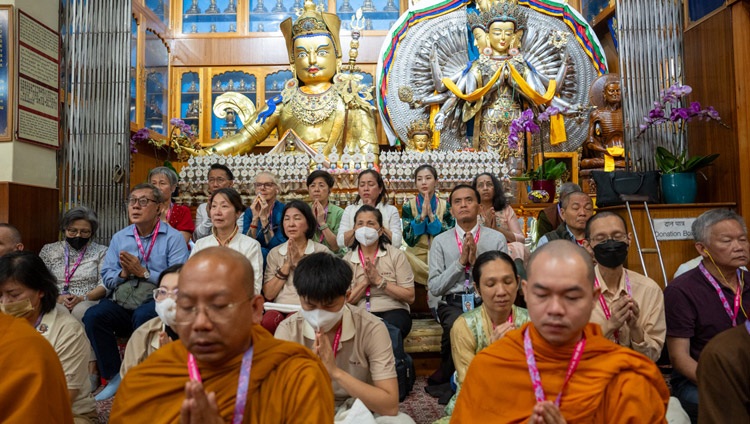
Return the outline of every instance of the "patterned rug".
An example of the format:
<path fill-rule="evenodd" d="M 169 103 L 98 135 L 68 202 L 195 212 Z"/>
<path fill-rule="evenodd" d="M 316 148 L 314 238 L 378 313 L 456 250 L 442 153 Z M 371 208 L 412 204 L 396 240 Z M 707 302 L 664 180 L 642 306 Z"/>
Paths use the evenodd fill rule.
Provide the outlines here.
<path fill-rule="evenodd" d="M 438 398 L 434 398 L 425 392 L 427 380 L 427 376 L 418 376 L 411 393 L 400 405 L 400 411 L 410 416 L 418 424 L 430 424 L 444 415 L 444 405 L 438 405 Z"/>

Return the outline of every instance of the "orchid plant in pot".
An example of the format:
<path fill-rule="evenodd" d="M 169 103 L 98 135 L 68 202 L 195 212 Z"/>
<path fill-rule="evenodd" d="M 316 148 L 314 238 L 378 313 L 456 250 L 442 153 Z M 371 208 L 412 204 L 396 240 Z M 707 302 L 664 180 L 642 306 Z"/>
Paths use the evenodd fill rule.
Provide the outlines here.
<path fill-rule="evenodd" d="M 681 204 L 694 202 L 697 194 L 696 172 L 700 172 L 700 169 L 709 165 L 718 158 L 719 154 L 688 157 L 687 152 L 684 148 L 681 153 L 677 154 L 659 145 L 655 152 L 655 162 L 661 173 L 661 185 L 663 197 L 666 203 L 674 203 Z M 715 121 L 726 127 L 716 110 L 710 106 L 703 108 L 699 102 L 692 102 L 688 107 L 681 107 L 681 99 L 692 92 L 692 88 L 687 85 L 675 84 L 660 93 L 660 99 L 654 103 L 654 107 L 644 119 L 644 123 L 640 125 L 640 131 L 637 137 L 641 137 L 650 127 L 660 124 L 673 125 L 675 132 L 685 132 L 687 123 L 693 120 Z"/>

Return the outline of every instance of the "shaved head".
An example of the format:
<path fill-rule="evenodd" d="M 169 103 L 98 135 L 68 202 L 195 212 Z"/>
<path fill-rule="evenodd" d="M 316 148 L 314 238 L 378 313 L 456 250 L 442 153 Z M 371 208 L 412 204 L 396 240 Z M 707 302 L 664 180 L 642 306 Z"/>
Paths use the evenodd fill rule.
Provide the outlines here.
<path fill-rule="evenodd" d="M 593 284 L 595 276 L 591 257 L 584 249 L 566 240 L 554 240 L 536 250 L 529 260 L 528 271 L 528 278 L 522 282 L 529 315 L 534 327 L 546 341 L 555 346 L 566 346 L 575 343 L 580 339 L 589 320 L 600 292 Z"/>

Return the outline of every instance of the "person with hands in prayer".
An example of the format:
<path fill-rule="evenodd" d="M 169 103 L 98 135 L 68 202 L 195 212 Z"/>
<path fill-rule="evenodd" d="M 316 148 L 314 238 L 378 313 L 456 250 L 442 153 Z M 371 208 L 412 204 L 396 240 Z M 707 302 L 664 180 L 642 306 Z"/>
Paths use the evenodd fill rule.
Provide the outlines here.
<path fill-rule="evenodd" d="M 283 305 L 299 305 L 300 301 L 294 286 L 295 271 L 299 262 L 304 256 L 317 252 L 330 252 L 327 247 L 313 240 L 316 224 L 312 211 L 307 204 L 299 200 L 293 200 L 284 207 L 282 225 L 280 232 L 287 241 L 271 250 L 267 257 L 267 263 L 264 275 L 264 282 L 262 292 L 267 301 Z M 261 325 L 273 335 L 279 323 L 291 313 L 278 310 L 271 310 L 267 307 Z"/>
<path fill-rule="evenodd" d="M 669 391 L 656 365 L 642 354 L 615 344 L 603 337 L 599 325 L 588 322 L 601 290 L 594 286 L 595 272 L 590 256 L 586 251 L 564 240 L 555 240 L 543 245 L 531 255 L 528 268 L 528 279 L 522 281 L 530 321 L 478 353 L 471 362 L 452 415 L 451 423 L 516 423 L 557 424 L 582 422 L 593 423 L 666 423 L 666 408 L 669 401 Z M 497 390 L 498 381 L 502 381 L 502 390 Z"/>
<path fill-rule="evenodd" d="M 455 370 L 451 354 L 450 332 L 454 322 L 462 313 L 467 312 L 480 304 L 481 300 L 472 283 L 471 270 L 479 254 L 492 250 L 508 251 L 505 237 L 500 232 L 481 226 L 478 222 L 480 203 L 480 195 L 476 189 L 470 185 L 458 184 L 450 194 L 451 212 L 457 221 L 454 230 L 444 232 L 433 239 L 430 250 L 429 260 L 430 270 L 428 288 L 432 295 L 441 298 L 436 312 L 443 330 L 441 341 L 441 368 L 430 378 L 433 385 L 447 384 Z"/>
<path fill-rule="evenodd" d="M 180 340 L 165 345 L 127 373 L 112 407 L 110 424 L 151 423 L 180 423 L 184 424 L 233 423 L 255 424 L 276 423 L 330 423 L 333 419 L 333 394 L 326 370 L 318 358 L 303 346 L 276 340 L 259 326 L 263 308 L 263 297 L 254 293 L 253 268 L 245 256 L 227 247 L 211 247 L 191 256 L 179 274 L 175 319 L 175 327 Z"/>
<path fill-rule="evenodd" d="M 337 240 L 337 234 L 338 230 L 344 210 L 328 200 L 335 181 L 328 171 L 320 170 L 315 170 L 307 177 L 307 181 L 308 192 L 312 200 L 311 207 L 317 223 L 314 240 L 326 246 L 334 253 L 339 253 L 343 246 L 339 246 Z"/>
<path fill-rule="evenodd" d="M 369 205 L 363 205 L 355 215 L 355 240 L 344 259 L 352 268 L 353 272 L 352 284 L 348 302 L 363 308 L 399 329 L 403 339 L 409 334 L 412 324 L 409 306 L 415 300 L 414 279 L 412 270 L 403 251 L 392 246 L 383 232 L 382 216 L 379 210 Z"/>
<path fill-rule="evenodd" d="M 601 289 L 601 294 L 592 313 L 591 321 L 600 325 L 605 337 L 623 346 L 632 348 L 656 362 L 660 357 L 666 336 L 666 326 L 663 294 L 656 282 L 634 271 L 624 268 L 632 235 L 627 232 L 625 220 L 618 214 L 608 211 L 596 213 L 587 223 L 585 247 L 590 248 L 596 261 L 595 272 L 596 272 L 595 285 Z"/>
<path fill-rule="evenodd" d="M 260 244 L 264 260 L 270 250 L 286 241 L 283 233 L 280 229 L 284 204 L 277 200 L 279 188 L 277 177 L 269 172 L 261 172 L 256 175 L 254 185 L 256 196 L 250 207 L 244 214 L 243 233 L 257 240 Z"/>
<path fill-rule="evenodd" d="M 371 422 L 380 418 L 389 423 L 413 423 L 412 419 L 399 411 L 397 374 L 388 331 L 382 320 L 363 309 L 346 303 L 353 275 L 351 267 L 343 260 L 329 253 L 318 252 L 308 256 L 300 261 L 294 283 L 300 298 L 302 309 L 281 323 L 275 336 L 280 339 L 299 343 L 311 349 L 323 362 L 333 383 L 336 411 L 335 422 Z"/>

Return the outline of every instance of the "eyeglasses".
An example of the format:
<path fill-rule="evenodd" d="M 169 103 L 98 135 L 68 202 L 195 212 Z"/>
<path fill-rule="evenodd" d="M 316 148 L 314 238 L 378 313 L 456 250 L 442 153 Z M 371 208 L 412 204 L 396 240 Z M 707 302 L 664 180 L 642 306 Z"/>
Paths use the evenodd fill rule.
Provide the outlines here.
<path fill-rule="evenodd" d="M 260 189 L 271 188 L 275 186 L 276 184 L 273 182 L 268 182 L 266 183 L 254 183 L 255 190 L 256 189 Z"/>
<path fill-rule="evenodd" d="M 210 304 L 202 307 L 195 306 L 187 307 L 177 305 L 176 314 L 176 323 L 180 325 L 189 325 L 195 322 L 198 316 L 200 308 L 202 309 L 209 321 L 215 324 L 223 324 L 228 322 L 239 305 L 250 301 L 252 299 L 245 299 L 243 301 L 221 305 L 214 305 Z"/>
<path fill-rule="evenodd" d="M 72 237 L 80 236 L 83 237 L 87 237 L 91 236 L 92 232 L 91 230 L 81 230 L 73 228 L 66 228 L 65 231 L 67 236 Z"/>
<path fill-rule="evenodd" d="M 153 296 L 155 300 L 160 302 L 168 297 L 172 297 L 175 300 L 178 293 L 178 289 L 176 288 L 172 290 L 168 290 L 163 288 L 158 288 L 153 290 Z"/>
<path fill-rule="evenodd" d="M 209 178 L 208 181 L 209 184 L 215 184 L 213 183 L 219 184 L 223 184 L 229 180 L 227 179 L 222 177 L 218 177 L 216 178 Z"/>
<path fill-rule="evenodd" d="M 626 241 L 628 235 L 624 233 L 616 233 L 612 235 L 602 234 L 590 239 L 591 242 L 598 244 L 603 243 L 611 239 L 620 242 Z"/>
<path fill-rule="evenodd" d="M 159 203 L 154 200 L 149 198 L 144 197 L 142 198 L 135 198 L 131 197 L 127 199 L 128 203 L 129 206 L 133 206 L 137 203 L 140 207 L 146 207 L 149 202 Z"/>

